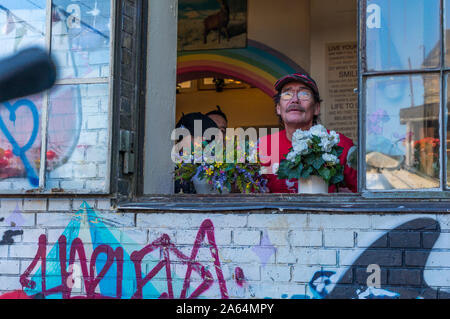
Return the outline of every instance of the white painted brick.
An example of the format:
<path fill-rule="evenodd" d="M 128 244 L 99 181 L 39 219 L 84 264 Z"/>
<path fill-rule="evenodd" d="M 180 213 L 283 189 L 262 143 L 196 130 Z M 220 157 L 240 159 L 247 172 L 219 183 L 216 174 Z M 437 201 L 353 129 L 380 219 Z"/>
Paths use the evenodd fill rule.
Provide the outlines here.
<path fill-rule="evenodd" d="M 174 239 L 176 238 L 176 242 L 177 244 L 188 245 L 193 245 L 195 242 L 198 231 L 196 230 L 180 230 L 180 231 L 176 233 L 176 237 Z M 202 240 L 202 243 L 206 243 L 207 242 L 207 238 L 206 238 Z"/>
<path fill-rule="evenodd" d="M 310 247 L 317 246 L 322 246 L 322 233 L 323 232 L 319 231 L 296 230 L 290 232 L 290 241 L 291 245 L 296 246 Z"/>
<path fill-rule="evenodd" d="M 153 229 L 153 228 L 148 230 L 148 243 L 150 244 L 154 242 L 155 241 L 160 240 L 163 235 L 167 235 L 172 243 L 176 243 L 177 238 L 177 234 L 176 230 L 160 229 Z M 189 244 L 194 244 L 195 238 L 196 237 L 193 237 L 192 242 L 188 243 Z"/>
<path fill-rule="evenodd" d="M 104 148 L 106 147 L 88 147 L 86 151 L 86 160 L 89 162 L 104 162 L 106 159 L 107 153 L 107 149 Z"/>
<path fill-rule="evenodd" d="M 235 214 L 222 214 L 224 215 L 217 214 L 219 215 L 214 214 L 209 216 L 211 220 L 213 223 L 214 227 L 228 228 L 229 227 L 245 227 L 247 224 L 247 215 Z"/>
<path fill-rule="evenodd" d="M 450 269 L 425 269 L 424 274 L 424 279 L 427 285 L 431 286 L 446 287 L 450 287 Z"/>
<path fill-rule="evenodd" d="M 259 231 L 245 230 L 234 230 L 233 233 L 233 240 L 234 244 L 239 245 L 256 245 L 260 244 L 261 236 L 261 232 Z"/>
<path fill-rule="evenodd" d="M 261 276 L 260 267 L 258 263 L 250 264 L 245 264 L 239 265 L 235 264 L 221 263 L 222 267 L 223 273 L 225 280 L 231 280 L 233 281 L 233 285 L 236 285 L 236 277 L 235 275 L 237 267 L 241 268 L 243 272 L 244 276 L 244 281 L 256 281 L 261 280 Z"/>
<path fill-rule="evenodd" d="M 48 202 L 48 211 L 52 211 L 69 212 L 71 209 L 71 201 L 68 199 L 55 199 L 51 198 Z"/>
<path fill-rule="evenodd" d="M 436 242 L 433 247 L 433 249 L 449 249 L 450 247 L 450 233 L 445 233 L 441 232 Z"/>
<path fill-rule="evenodd" d="M 313 277 L 316 272 L 322 270 L 322 267 L 318 266 L 299 266 L 297 265 L 293 267 L 292 274 L 292 280 L 295 282 L 309 283 Z"/>
<path fill-rule="evenodd" d="M 294 249 L 284 246 L 282 247 L 278 247 L 276 253 L 276 260 L 277 264 L 282 263 L 296 263 L 297 261 L 297 256 L 293 250 Z"/>
<path fill-rule="evenodd" d="M 357 248 L 358 247 L 369 247 L 380 238 L 386 234 L 386 232 L 384 231 L 358 231 L 356 235 Z"/>
<path fill-rule="evenodd" d="M 302 228 L 307 226 L 307 214 L 283 214 L 276 213 L 272 214 L 252 214 L 248 216 L 248 227 L 257 227 L 271 229 L 279 229 L 298 228 Z"/>
<path fill-rule="evenodd" d="M 309 227 L 317 229 L 337 229 L 341 228 L 348 229 L 367 229 L 371 227 L 371 222 L 370 215 L 366 214 L 336 215 L 338 214 L 309 214 Z"/>
<path fill-rule="evenodd" d="M 10 223 L 15 223 L 17 228 L 27 227 L 31 227 L 35 226 L 35 220 L 36 214 L 34 213 L 29 213 L 31 212 L 26 213 L 19 211 L 18 213 L 14 213 L 14 211 L 10 211 L 8 212 L 1 212 L 0 214 L 0 218 L 4 218 L 2 222 L 0 222 L 0 226 L 5 227 L 9 227 L 14 226 Z M 18 216 L 14 215 L 16 214 L 20 214 Z"/>
<path fill-rule="evenodd" d="M 49 177 L 50 179 L 63 178 L 69 178 L 69 179 L 73 178 L 73 164 L 70 162 L 68 162 L 61 166 L 54 169 L 54 170 L 49 173 Z"/>
<path fill-rule="evenodd" d="M 143 228 L 176 228 L 174 229 L 198 228 L 206 218 L 205 219 L 205 215 L 199 214 L 163 214 L 145 213 L 140 214 L 136 214 L 136 226 Z M 223 225 L 219 225 L 217 226 L 223 227 Z"/>
<path fill-rule="evenodd" d="M 126 213 L 119 213 L 108 211 L 95 211 L 94 209 L 95 214 L 98 218 L 105 226 L 106 227 L 110 228 L 127 227 L 134 227 L 135 225 L 134 218 L 134 214 Z"/>
<path fill-rule="evenodd" d="M 13 211 L 17 208 L 20 210 L 23 210 L 23 200 L 21 199 L 1 199 L 0 203 L 1 207 L 2 213 L 8 212 L 12 212 Z"/>
<path fill-rule="evenodd" d="M 364 248 L 358 248 L 356 249 L 340 249 L 339 252 L 339 265 L 342 266 L 351 266 L 356 260 L 365 250 Z"/>
<path fill-rule="evenodd" d="M 1 285 L 0 289 L 3 291 L 7 291 L 20 290 L 22 289 L 22 287 L 20 283 L 20 279 L 19 276 L 0 276 L 0 281 Z"/>
<path fill-rule="evenodd" d="M 288 241 L 288 231 L 286 230 L 275 230 L 269 229 L 261 236 L 267 235 L 268 239 L 273 245 L 278 246 L 286 246 L 289 244 Z"/>
<path fill-rule="evenodd" d="M 5 275 L 5 274 L 10 275 L 19 275 L 20 273 L 20 267 L 19 269 L 20 262 L 17 260 L 0 260 L 0 274 Z M 0 285 L 1 287 L 1 283 Z"/>
<path fill-rule="evenodd" d="M 267 298 L 282 299 L 290 299 L 296 296 L 296 297 L 300 296 L 304 296 L 306 292 L 306 285 L 285 283 L 273 284 L 273 282 L 268 282 L 262 281 L 264 282 L 254 283 L 252 285 L 252 289 L 255 294 L 254 298 L 263 299 Z"/>
<path fill-rule="evenodd" d="M 66 237 L 68 240 L 73 236 L 74 238 L 79 237 L 78 230 L 73 229 L 73 232 L 70 232 L 71 229 L 58 228 L 56 229 L 47 229 L 47 240 L 49 244 L 53 244 L 57 242 L 60 237 L 60 235 L 61 237 L 66 229 L 68 232 Z M 85 239 L 83 237 L 83 243 Z M 70 235 L 71 233 L 74 235 Z"/>
<path fill-rule="evenodd" d="M 75 190 L 79 191 L 80 190 L 85 189 L 84 182 L 81 180 L 71 180 L 67 181 L 60 181 L 61 188 L 65 190 Z"/>
<path fill-rule="evenodd" d="M 376 230 L 391 230 L 405 223 L 418 218 L 435 218 L 436 215 L 429 215 L 410 214 L 406 215 L 402 214 L 387 214 L 383 215 L 371 215 L 372 221 L 372 228 Z"/>
<path fill-rule="evenodd" d="M 277 265 L 267 265 L 267 266 L 261 269 L 261 280 L 264 281 L 271 281 L 275 284 L 278 284 L 278 282 L 285 282 L 290 280 L 291 278 L 291 267 L 289 266 L 283 265 L 285 266 Z"/>
<path fill-rule="evenodd" d="M 14 258 L 34 258 L 37 252 L 38 248 L 38 243 L 33 243 L 35 244 L 15 244 L 10 246 L 10 248 L 9 257 Z"/>
<path fill-rule="evenodd" d="M 426 263 L 426 267 L 450 267 L 450 251 L 444 251 L 446 252 L 438 251 L 431 251 L 431 252 Z"/>
<path fill-rule="evenodd" d="M 46 211 L 47 209 L 47 200 L 45 199 L 24 199 L 24 203 L 23 208 L 24 211 Z"/>
<path fill-rule="evenodd" d="M 93 209 L 94 209 L 95 205 L 95 201 L 92 199 L 74 199 L 72 203 L 72 207 L 75 212 L 81 209 L 82 209 L 82 205 L 84 207 L 83 203 L 86 202 L 89 207 Z"/>
<path fill-rule="evenodd" d="M 336 251 L 334 250 L 316 249 L 304 248 L 295 248 L 294 251 L 298 258 L 297 263 L 307 265 L 336 265 L 337 262 Z"/>
<path fill-rule="evenodd" d="M 436 218 L 440 224 L 441 231 L 450 231 L 450 215 L 448 214 L 438 214 L 436 217 Z M 447 211 L 449 211 L 448 209 Z"/>
<path fill-rule="evenodd" d="M 108 123 L 107 119 L 108 119 L 107 115 L 97 115 L 93 116 L 89 116 L 87 119 L 87 129 L 97 129 L 108 128 Z"/>
<path fill-rule="evenodd" d="M 110 210 L 111 208 L 111 200 L 109 199 L 98 199 L 97 202 L 96 208 L 100 210 Z"/>
<path fill-rule="evenodd" d="M 246 248 L 242 247 L 242 248 L 237 247 L 229 248 L 224 247 L 220 249 L 220 254 L 222 257 L 224 262 L 247 263 L 261 262 L 260 257 L 250 248 Z M 275 254 L 273 253 L 273 249 L 269 248 L 264 248 L 264 247 L 260 249 L 267 251 L 267 256 L 271 255 L 270 256 L 267 261 L 267 263 L 274 263 L 275 259 Z"/>
<path fill-rule="evenodd" d="M 0 258 L 4 258 L 8 257 L 8 247 L 10 246 L 6 245 L 0 245 Z"/>
<path fill-rule="evenodd" d="M 353 247 L 354 245 L 354 235 L 353 231 L 347 230 L 327 230 L 325 231 L 324 232 L 324 246 L 327 247 Z"/>
<path fill-rule="evenodd" d="M 121 238 L 120 242 L 123 243 L 136 243 L 144 245 L 147 243 L 148 239 L 148 230 L 132 229 L 127 229 L 121 233 Z"/>
<path fill-rule="evenodd" d="M 24 229 L 23 231 L 22 238 L 22 242 L 25 243 L 37 243 L 40 235 L 43 234 L 45 234 L 45 229 Z"/>
<path fill-rule="evenodd" d="M 64 227 L 69 225 L 70 221 L 76 216 L 72 213 L 39 213 L 41 214 L 37 214 L 37 224 L 38 226 L 49 227 Z"/>
<path fill-rule="evenodd" d="M 92 163 L 87 163 L 85 164 L 75 164 L 73 165 L 74 177 L 75 179 L 80 178 L 93 178 L 97 177 L 97 168 L 96 164 Z"/>

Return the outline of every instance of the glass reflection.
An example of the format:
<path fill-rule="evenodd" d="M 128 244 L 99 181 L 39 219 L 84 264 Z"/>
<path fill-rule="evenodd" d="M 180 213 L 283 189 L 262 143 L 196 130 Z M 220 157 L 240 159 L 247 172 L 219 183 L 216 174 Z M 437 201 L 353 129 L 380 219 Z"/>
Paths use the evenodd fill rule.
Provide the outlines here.
<path fill-rule="evenodd" d="M 367 71 L 377 71 L 400 70 L 431 68 L 439 67 L 440 61 L 439 4 L 439 0 L 373 0 L 365 2 L 367 6 L 366 21 L 366 64 Z"/>
<path fill-rule="evenodd" d="M 86 84 L 84 85 L 58 85 L 51 89 L 48 128 L 47 159 L 47 189 L 60 188 L 67 190 L 78 190 L 105 191 L 106 173 L 108 154 L 108 118 L 109 88 L 108 84 Z"/>
<path fill-rule="evenodd" d="M 436 188 L 440 186 L 439 171 L 439 75 L 414 75 L 412 76 L 390 76 L 369 78 L 366 83 L 366 103 L 367 107 L 366 124 L 366 183 L 367 189 L 375 190 L 406 189 L 419 189 Z"/>
<path fill-rule="evenodd" d="M 36 95 L 1 103 L 0 110 L 0 190 L 28 190 L 39 186 L 39 174 L 41 147 L 40 116 L 43 99 L 42 94 Z"/>
<path fill-rule="evenodd" d="M 450 121 L 449 117 L 450 111 L 450 96 L 449 79 L 449 75 L 447 75 L 446 78 L 447 93 L 446 97 L 447 101 L 447 107 L 445 110 L 447 114 L 447 129 L 446 146 L 447 162 L 447 166 L 446 170 L 447 174 L 446 173 L 447 183 L 447 188 L 450 188 L 450 137 Z"/>
<path fill-rule="evenodd" d="M 85 0 L 81 1 L 65 0 L 53 0 L 52 27 L 52 54 L 56 61 L 59 79 L 78 78 L 108 77 L 110 73 L 109 69 L 110 53 L 110 0 Z"/>
<path fill-rule="evenodd" d="M 46 0 L 35 0 L 31 1 L 25 0 L 0 0 L 0 39 L 1 43 L 0 50 L 0 58 L 10 55 L 24 48 L 32 46 L 36 46 L 45 47 L 46 17 Z"/>

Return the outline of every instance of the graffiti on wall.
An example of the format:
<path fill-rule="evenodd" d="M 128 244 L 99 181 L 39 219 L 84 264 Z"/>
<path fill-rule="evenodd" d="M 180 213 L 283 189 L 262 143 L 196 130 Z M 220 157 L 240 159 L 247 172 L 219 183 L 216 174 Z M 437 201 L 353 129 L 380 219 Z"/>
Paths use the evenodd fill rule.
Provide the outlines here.
<path fill-rule="evenodd" d="M 111 221 L 103 219 L 85 202 L 50 249 L 47 235 L 42 234 L 39 238 L 37 251 L 32 261 L 20 276 L 20 283 L 26 296 L 33 298 L 113 298 L 117 299 L 166 298 L 206 298 L 211 295 L 226 299 L 240 291 L 243 298 L 254 297 L 260 294 L 247 278 L 242 267 L 235 265 L 229 275 L 233 280 L 226 280 L 216 240 L 214 225 L 210 219 L 206 219 L 200 224 L 192 244 L 177 246 L 168 234 L 163 234 L 149 244 L 142 246 L 127 236 L 125 231 L 110 229 Z M 363 299 L 392 298 L 450 298 L 450 294 L 429 286 L 425 281 L 424 273 L 428 258 L 441 232 L 439 222 L 430 218 L 417 218 L 395 227 L 374 241 L 346 267 L 331 269 L 323 267 L 312 275 L 305 289 L 299 283 L 299 293 L 270 296 L 266 298 L 314 299 L 355 298 Z M 23 218 L 18 208 L 5 220 L 12 226 L 3 235 L 3 244 L 12 245 L 15 232 L 22 231 Z M 260 265 L 264 267 L 276 250 L 265 230 L 261 241 L 267 249 L 263 252 L 261 245 L 255 246 L 250 250 L 260 258 Z"/>

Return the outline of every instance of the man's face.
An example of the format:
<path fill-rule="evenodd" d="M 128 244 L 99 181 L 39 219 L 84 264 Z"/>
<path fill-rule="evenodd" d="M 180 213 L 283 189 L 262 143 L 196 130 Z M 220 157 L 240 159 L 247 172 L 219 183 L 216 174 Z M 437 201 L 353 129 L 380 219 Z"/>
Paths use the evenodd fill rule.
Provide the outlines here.
<path fill-rule="evenodd" d="M 312 126 L 314 116 L 320 114 L 320 104 L 315 101 L 312 91 L 305 84 L 298 82 L 290 82 L 283 86 L 281 92 L 282 96 L 284 92 L 292 92 L 292 98 L 281 97 L 279 102 L 276 107 L 277 114 L 280 116 L 285 126 L 289 127 L 289 126 L 297 128 L 308 129 Z M 310 98 L 305 97 L 309 94 L 303 94 L 306 96 L 301 99 L 298 98 L 298 92 L 309 92 Z"/>
<path fill-rule="evenodd" d="M 227 125 L 227 121 L 221 116 L 217 114 L 212 114 L 208 115 L 216 124 L 218 127 L 222 132 L 225 137 Z"/>

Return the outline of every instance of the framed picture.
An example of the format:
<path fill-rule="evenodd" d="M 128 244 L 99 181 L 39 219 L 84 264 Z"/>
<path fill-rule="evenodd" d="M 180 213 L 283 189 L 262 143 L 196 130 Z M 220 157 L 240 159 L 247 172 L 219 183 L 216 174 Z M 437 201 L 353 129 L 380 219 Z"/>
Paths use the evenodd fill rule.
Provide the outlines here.
<path fill-rule="evenodd" d="M 178 21 L 178 50 L 183 51 L 212 49 L 243 48 L 247 46 L 247 0 L 179 0 Z"/>

